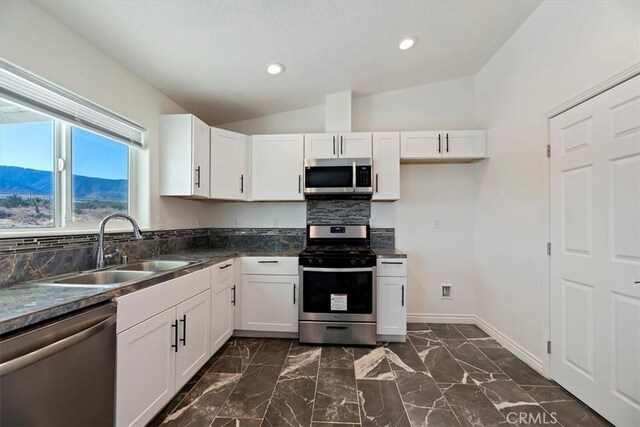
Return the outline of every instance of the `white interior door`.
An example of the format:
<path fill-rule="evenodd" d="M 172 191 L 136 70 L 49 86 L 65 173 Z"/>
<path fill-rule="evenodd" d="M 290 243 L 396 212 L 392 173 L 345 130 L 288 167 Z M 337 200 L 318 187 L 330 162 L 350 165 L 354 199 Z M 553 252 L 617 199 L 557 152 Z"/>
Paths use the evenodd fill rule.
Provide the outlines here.
<path fill-rule="evenodd" d="M 551 184 L 551 338 L 552 342 L 551 377 L 613 423 L 620 426 L 640 426 L 640 283 L 640 209 L 640 77 L 636 77 L 552 119 L 550 123 L 552 153 L 550 162 Z"/>

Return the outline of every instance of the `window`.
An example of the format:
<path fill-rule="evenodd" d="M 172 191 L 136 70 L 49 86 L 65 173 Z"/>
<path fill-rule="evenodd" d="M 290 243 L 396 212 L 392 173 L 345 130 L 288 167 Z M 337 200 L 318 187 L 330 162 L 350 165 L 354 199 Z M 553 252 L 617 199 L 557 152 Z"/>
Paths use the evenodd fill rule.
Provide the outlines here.
<path fill-rule="evenodd" d="M 117 212 L 129 213 L 129 146 L 109 138 L 32 111 L 15 103 L 0 99 L 0 229 L 44 228 L 93 226 L 106 215 Z"/>
<path fill-rule="evenodd" d="M 131 161 L 137 148 L 143 147 L 145 129 L 134 123 L 25 70 L 0 59 L 0 232 L 8 230 L 55 229 L 65 228 L 94 229 L 104 216 L 114 213 L 130 213 L 132 196 L 130 176 L 135 162 Z"/>

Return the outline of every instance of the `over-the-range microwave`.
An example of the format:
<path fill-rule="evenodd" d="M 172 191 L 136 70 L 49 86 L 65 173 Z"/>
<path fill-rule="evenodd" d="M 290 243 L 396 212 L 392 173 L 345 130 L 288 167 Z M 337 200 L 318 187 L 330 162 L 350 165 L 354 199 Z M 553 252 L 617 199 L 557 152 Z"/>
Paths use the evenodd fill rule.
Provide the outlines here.
<path fill-rule="evenodd" d="M 304 193 L 307 198 L 321 197 L 326 196 L 346 196 L 367 198 L 371 196 L 373 192 L 372 175 L 372 159 L 368 158 L 343 158 L 339 159 L 309 159 L 304 162 L 305 173 L 304 180 Z"/>

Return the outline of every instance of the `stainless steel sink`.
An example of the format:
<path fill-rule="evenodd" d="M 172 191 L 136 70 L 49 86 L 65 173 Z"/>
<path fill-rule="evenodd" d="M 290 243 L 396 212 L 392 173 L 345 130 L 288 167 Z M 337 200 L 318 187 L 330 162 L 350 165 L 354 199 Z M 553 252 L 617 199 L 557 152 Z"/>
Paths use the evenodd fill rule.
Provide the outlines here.
<path fill-rule="evenodd" d="M 48 286 L 75 287 L 108 288 L 117 286 L 129 282 L 140 280 L 156 273 L 152 271 L 128 271 L 106 270 L 75 275 L 56 280 L 49 283 L 43 283 Z"/>
<path fill-rule="evenodd" d="M 151 260 L 153 261 L 142 261 L 129 264 L 118 267 L 114 270 L 137 272 L 135 271 L 155 272 L 159 272 L 166 271 L 187 266 L 191 263 L 187 261 Z"/>

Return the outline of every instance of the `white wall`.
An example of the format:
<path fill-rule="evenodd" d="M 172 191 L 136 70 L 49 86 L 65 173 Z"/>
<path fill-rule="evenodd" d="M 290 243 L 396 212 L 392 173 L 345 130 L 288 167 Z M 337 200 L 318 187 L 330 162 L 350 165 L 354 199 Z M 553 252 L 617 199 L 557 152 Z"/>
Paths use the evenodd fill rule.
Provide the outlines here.
<path fill-rule="evenodd" d="M 474 313 L 475 281 L 473 276 L 475 223 L 476 175 L 474 165 L 402 165 L 401 170 L 401 200 L 393 203 L 373 202 L 372 214 L 375 227 L 396 227 L 397 247 L 407 252 L 409 257 L 408 311 L 412 314 L 455 314 L 468 315 Z M 353 99 L 353 131 L 386 130 L 470 129 L 477 127 L 474 118 L 474 78 L 464 78 Z M 279 227 L 304 227 L 306 223 L 306 203 L 229 203 L 211 202 L 208 225 L 219 227 L 231 227 L 233 218 L 238 218 L 238 227 L 272 227 L 277 219 Z M 220 126 L 249 134 L 309 132 L 324 132 L 324 106 L 319 106 Z M 439 285 L 444 282 L 453 284 L 454 300 L 439 299 Z M 431 226 L 436 218 L 440 220 L 440 228 L 435 229 Z"/>
<path fill-rule="evenodd" d="M 540 359 L 543 351 L 542 275 L 547 239 L 543 234 L 543 170 L 546 121 L 544 113 L 640 61 L 640 2 L 601 2 L 547 1 L 537 8 L 527 20 L 476 76 L 476 112 L 481 125 L 491 130 L 491 160 L 477 164 L 479 187 L 477 209 L 477 280 L 478 292 L 477 315 Z"/>
<path fill-rule="evenodd" d="M 195 227 L 203 218 L 205 206 L 198 202 L 162 198 L 158 197 L 159 157 L 158 143 L 160 114 L 185 112 L 182 108 L 157 90 L 103 53 L 60 22 L 29 1 L 2 0 L 0 19 L 0 57 L 64 87 L 145 127 L 148 131 L 147 148 L 139 153 L 139 164 L 136 182 L 140 202 L 138 216 L 143 227 L 155 228 L 157 219 L 161 217 L 164 228 Z"/>

